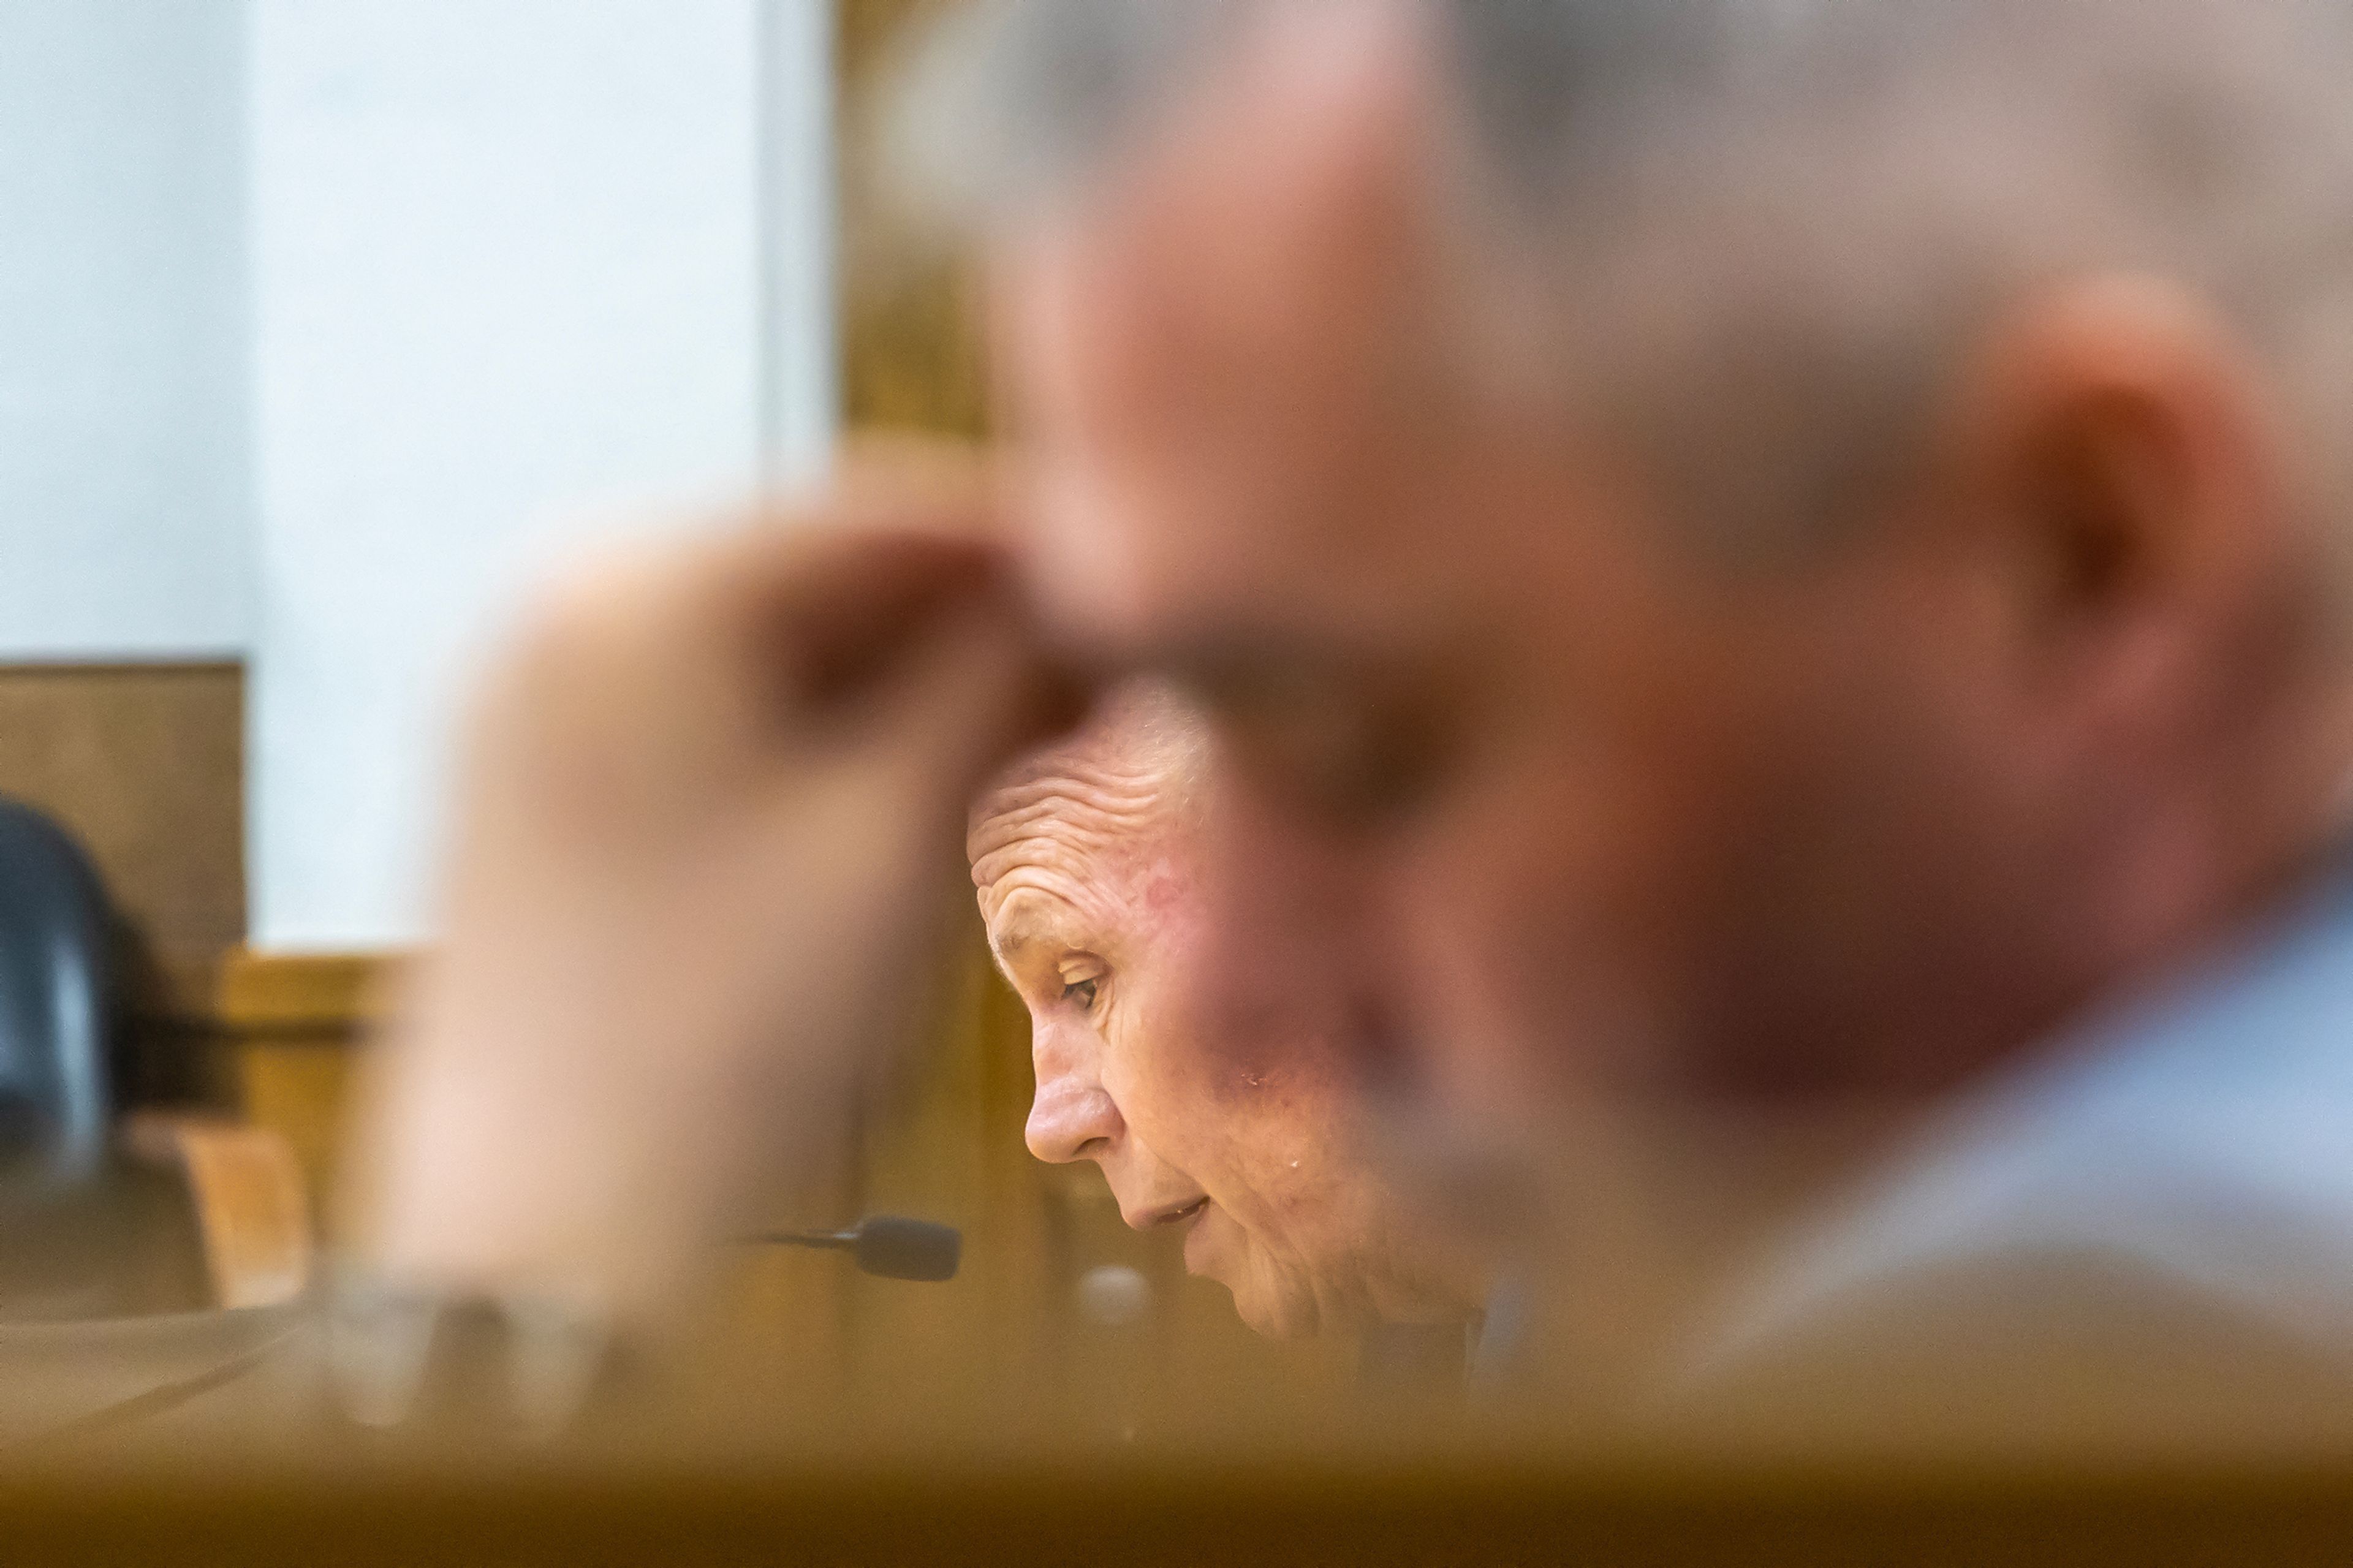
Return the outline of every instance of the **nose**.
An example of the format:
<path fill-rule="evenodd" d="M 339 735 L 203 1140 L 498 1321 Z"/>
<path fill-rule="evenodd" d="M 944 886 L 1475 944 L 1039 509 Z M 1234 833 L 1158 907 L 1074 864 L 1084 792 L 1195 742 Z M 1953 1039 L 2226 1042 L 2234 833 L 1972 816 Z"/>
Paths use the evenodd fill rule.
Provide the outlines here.
<path fill-rule="evenodd" d="M 1070 1037 L 1083 1031 L 1033 1024 L 1033 1064 L 1037 1086 L 1025 1131 L 1025 1142 L 1035 1157 L 1047 1163 L 1066 1163 L 1087 1156 L 1100 1147 L 1106 1147 L 1124 1132 L 1124 1123 L 1114 1101 L 1100 1082 L 1092 1052 L 1084 1042 Z"/>

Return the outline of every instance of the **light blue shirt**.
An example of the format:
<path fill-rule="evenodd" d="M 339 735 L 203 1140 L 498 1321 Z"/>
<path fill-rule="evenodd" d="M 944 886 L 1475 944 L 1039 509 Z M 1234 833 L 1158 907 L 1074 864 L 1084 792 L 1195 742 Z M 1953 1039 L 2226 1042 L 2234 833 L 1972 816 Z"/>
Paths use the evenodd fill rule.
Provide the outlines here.
<path fill-rule="evenodd" d="M 2283 908 L 2156 990 L 2105 1012 L 1939 1119 L 1933 1131 L 1851 1199 L 1808 1226 L 1735 1304 L 1694 1363 L 1700 1377 L 1831 1309 L 1907 1276 L 2024 1258 L 2078 1258 L 2126 1268 L 2252 1327 L 2284 1334 L 2353 1373 L 2353 867 L 2341 861 Z"/>

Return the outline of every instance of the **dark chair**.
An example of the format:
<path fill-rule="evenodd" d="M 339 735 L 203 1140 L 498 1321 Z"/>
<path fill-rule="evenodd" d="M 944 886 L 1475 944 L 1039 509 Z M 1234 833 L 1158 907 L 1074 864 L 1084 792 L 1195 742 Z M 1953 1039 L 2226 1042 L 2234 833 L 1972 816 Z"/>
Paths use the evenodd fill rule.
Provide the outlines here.
<path fill-rule="evenodd" d="M 275 1134 L 213 1118 L 148 1110 L 120 1121 L 111 1070 L 117 1026 L 124 1020 L 114 942 L 120 929 L 95 869 L 69 836 L 38 811 L 0 799 L 0 1452 L 50 1440 L 84 1444 L 101 1432 L 140 1429 L 198 1400 L 282 1419 L 317 1405 L 301 1293 L 309 1271 L 310 1242 L 297 1166 Z"/>
<path fill-rule="evenodd" d="M 196 1216 L 181 1177 L 121 1157 L 115 1147 L 111 1060 L 120 1010 L 112 944 L 115 923 L 99 876 L 78 845 L 54 821 L 23 804 L 0 799 L 0 1321 L 90 1319 L 185 1309 L 209 1303 L 206 1261 Z"/>
<path fill-rule="evenodd" d="M 0 800 L 0 1193 L 5 1206 L 53 1197 L 95 1178 L 106 1164 L 111 1105 L 110 1062 L 116 1013 L 110 955 L 111 921 L 99 878 L 79 847 L 53 821 L 20 803 Z"/>

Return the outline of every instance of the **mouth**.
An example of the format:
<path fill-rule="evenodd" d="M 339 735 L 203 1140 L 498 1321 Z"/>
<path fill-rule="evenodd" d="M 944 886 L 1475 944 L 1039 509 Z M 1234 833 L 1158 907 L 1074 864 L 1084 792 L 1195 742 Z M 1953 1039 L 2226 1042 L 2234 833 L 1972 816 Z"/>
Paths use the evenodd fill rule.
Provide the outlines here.
<path fill-rule="evenodd" d="M 1206 1194 L 1187 1204 L 1164 1212 L 1156 1216 L 1153 1222 L 1155 1226 L 1172 1226 L 1183 1228 L 1197 1221 L 1207 1209 L 1210 1201 Z"/>

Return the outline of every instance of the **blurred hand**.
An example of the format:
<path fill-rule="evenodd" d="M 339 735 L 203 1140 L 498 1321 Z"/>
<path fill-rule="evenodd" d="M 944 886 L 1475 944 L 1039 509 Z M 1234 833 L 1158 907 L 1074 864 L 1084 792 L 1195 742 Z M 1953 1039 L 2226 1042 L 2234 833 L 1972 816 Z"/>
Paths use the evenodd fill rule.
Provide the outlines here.
<path fill-rule="evenodd" d="M 625 1312 L 672 1289 L 754 1188 L 810 1167 L 836 1147 L 849 1110 L 914 1023 L 952 920 L 970 917 L 956 891 L 965 802 L 989 770 L 1067 717 L 993 546 L 979 487 L 851 486 L 819 515 L 782 521 L 603 574 L 558 599 L 491 686 L 476 719 L 457 805 L 445 929 L 372 1068 L 357 1125 L 347 1216 L 358 1256 L 386 1279 L 426 1289 L 533 1293 Z"/>

